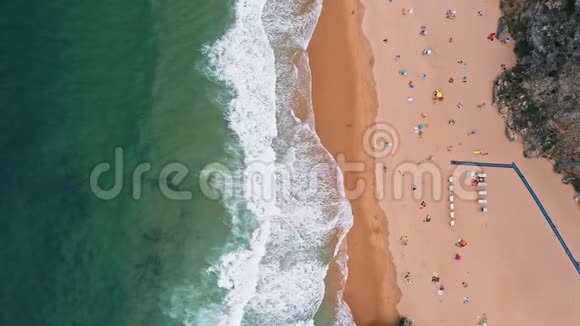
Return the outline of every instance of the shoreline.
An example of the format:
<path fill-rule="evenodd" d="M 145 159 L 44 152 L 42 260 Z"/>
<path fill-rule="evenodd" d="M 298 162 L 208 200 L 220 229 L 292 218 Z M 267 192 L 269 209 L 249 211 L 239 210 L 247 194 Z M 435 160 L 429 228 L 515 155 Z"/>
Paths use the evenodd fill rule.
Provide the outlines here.
<path fill-rule="evenodd" d="M 364 164 L 364 173 L 344 173 L 345 190 L 350 201 L 353 212 L 353 226 L 347 235 L 348 275 L 344 292 L 344 299 L 349 306 L 357 325 L 395 325 L 398 321 L 396 305 L 400 299 L 400 293 L 395 280 L 395 270 L 388 247 L 388 227 L 386 218 L 374 195 L 374 159 L 365 153 L 360 145 L 366 129 L 373 125 L 377 115 L 378 104 L 372 72 L 373 57 L 369 44 L 362 30 L 364 10 L 363 4 L 358 0 L 351 0 L 344 2 L 336 2 L 325 1 L 318 24 L 308 49 L 312 74 L 312 89 L 316 131 L 325 147 L 339 163 L 343 172 L 350 168 L 342 162 L 356 162 Z M 362 195 L 355 195 L 358 180 L 363 180 L 367 186 Z"/>
<path fill-rule="evenodd" d="M 400 314 L 409 317 L 420 325 L 471 325 L 485 312 L 494 323 L 537 325 L 558 322 L 566 324 L 580 319 L 580 313 L 572 308 L 580 304 L 580 288 L 576 274 L 539 210 L 517 177 L 504 171 L 483 169 L 490 177 L 487 199 L 488 213 L 480 213 L 476 199 L 459 194 L 453 209 L 458 217 L 456 227 L 450 228 L 447 178 L 460 170 L 448 164 L 450 160 L 517 163 L 554 221 L 573 253 L 580 256 L 580 218 L 580 207 L 576 204 L 572 187 L 563 185 L 547 159 L 526 159 L 522 153 L 523 145 L 519 142 L 509 142 L 505 133 L 506 126 L 493 102 L 494 82 L 501 72 L 500 63 L 512 68 L 515 63 L 512 44 L 504 45 L 486 40 L 486 36 L 497 29 L 497 20 L 501 14 L 498 0 L 478 0 L 473 3 L 447 0 L 442 3 L 415 3 L 413 12 L 402 14 L 403 4 L 352 0 L 342 3 L 326 1 L 309 49 L 313 86 L 313 100 L 317 134 L 331 155 L 344 154 L 347 162 L 364 162 L 365 172 L 345 172 L 345 191 L 353 190 L 356 179 L 365 180 L 368 189 L 361 198 L 351 200 L 354 224 L 347 237 L 349 274 L 344 295 L 358 325 L 390 325 L 396 323 Z M 372 124 L 385 122 L 394 129 L 396 143 L 392 155 L 374 160 L 363 151 L 363 132 Z M 433 167 L 439 178 L 415 181 L 409 167 Z M 430 100 L 434 89 L 444 89 L 445 101 L 436 104 Z M 453 245 L 457 238 L 468 238 L 470 245 L 460 251 Z M 444 16 L 446 8 L 457 9 L 457 18 L 446 20 Z M 429 279 L 434 271 L 441 275 L 442 283 L 432 285 Z M 426 127 L 421 138 L 413 130 L 420 123 Z M 455 184 L 468 195 L 475 192 L 470 186 Z M 409 245 L 400 245 L 400 236 L 409 236 Z M 437 295 L 437 286 L 445 284 L 445 295 Z M 429 35 L 419 36 L 419 28 L 426 25 Z M 425 48 L 433 49 L 433 55 L 425 56 L 420 53 Z M 406 273 L 412 275 L 412 285 L 403 280 Z M 425 215 L 433 216 L 433 222 L 424 223 Z M 414 194 L 409 187 L 416 183 L 419 188 Z M 461 262 L 450 258 L 461 252 Z M 409 76 L 400 76 L 403 69 L 409 71 Z M 475 155 L 477 151 L 489 153 L 485 156 Z M 399 179 L 401 190 L 393 188 Z M 383 194 L 379 201 L 375 196 L 375 192 Z M 425 209 L 419 206 L 422 200 L 426 202 Z"/>

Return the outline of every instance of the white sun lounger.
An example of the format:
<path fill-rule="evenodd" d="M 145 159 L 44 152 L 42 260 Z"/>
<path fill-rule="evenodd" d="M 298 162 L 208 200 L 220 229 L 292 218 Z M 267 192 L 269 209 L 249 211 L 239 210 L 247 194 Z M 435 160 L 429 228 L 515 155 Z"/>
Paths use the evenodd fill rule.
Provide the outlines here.
<path fill-rule="evenodd" d="M 481 196 L 487 195 L 487 191 L 478 191 L 478 195 L 483 195 Z"/>
<path fill-rule="evenodd" d="M 451 217 L 449 218 L 454 218 L 455 216 L 455 215 L 454 211 L 451 211 L 449 215 Z"/>
<path fill-rule="evenodd" d="M 479 199 L 478 202 L 480 204 L 486 204 L 487 202 L 487 200 L 485 199 Z"/>
<path fill-rule="evenodd" d="M 487 212 L 487 207 L 481 207 L 481 212 L 485 212 L 483 213 Z"/>
<path fill-rule="evenodd" d="M 479 182 L 477 185 L 477 186 L 482 187 L 488 186 L 487 185 L 487 183 L 483 182 Z"/>
<path fill-rule="evenodd" d="M 453 227 L 455 226 L 455 219 L 451 219 L 450 222 L 450 226 Z"/>
<path fill-rule="evenodd" d="M 449 208 L 450 206 L 450 210 L 454 210 L 454 204 L 452 203 L 450 203 Z"/>
<path fill-rule="evenodd" d="M 454 202 L 454 195 L 450 195 L 449 197 L 449 201 L 452 202 Z"/>
<path fill-rule="evenodd" d="M 478 177 L 482 177 L 485 178 L 487 176 L 486 173 L 478 173 L 477 175 Z"/>
<path fill-rule="evenodd" d="M 449 187 L 449 191 L 453 191 L 454 189 L 454 188 L 451 184 Z"/>
<path fill-rule="evenodd" d="M 453 183 L 454 178 L 452 177 L 454 176 L 450 176 L 448 180 L 449 180 L 449 183 Z"/>

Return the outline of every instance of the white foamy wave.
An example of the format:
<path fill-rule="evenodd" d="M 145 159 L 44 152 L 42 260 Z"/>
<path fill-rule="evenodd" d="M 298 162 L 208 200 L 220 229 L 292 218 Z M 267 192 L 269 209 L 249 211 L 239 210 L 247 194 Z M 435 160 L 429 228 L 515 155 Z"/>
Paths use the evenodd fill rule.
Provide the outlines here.
<path fill-rule="evenodd" d="M 244 309 L 249 300 L 255 296 L 261 260 L 265 253 L 267 244 L 270 238 L 270 227 L 272 216 L 280 213 L 274 201 L 265 201 L 251 189 L 253 175 L 263 176 L 266 181 L 274 177 L 274 168 L 275 154 L 271 146 L 272 140 L 277 134 L 275 111 L 275 73 L 273 48 L 271 48 L 261 20 L 265 0 L 239 0 L 236 5 L 236 20 L 233 27 L 209 50 L 210 62 L 215 69 L 214 74 L 228 85 L 234 92 L 234 99 L 229 103 L 226 113 L 230 128 L 236 133 L 243 152 L 245 166 L 250 167 L 244 171 L 244 197 L 246 206 L 256 217 L 258 226 L 252 233 L 249 247 L 237 249 L 222 256 L 219 265 L 212 267 L 211 271 L 218 273 L 219 277 L 218 285 L 228 291 L 225 301 L 228 311 L 217 318 L 211 318 L 213 323 L 219 325 L 240 325 L 244 317 Z M 198 325 L 206 325 L 207 311 L 201 311 L 192 323 Z M 258 166 L 250 162 L 264 162 Z M 236 217 L 236 211 L 232 210 L 232 215 Z"/>
<path fill-rule="evenodd" d="M 306 48 L 313 32 L 321 10 L 322 0 L 239 0 L 236 5 L 236 22 L 226 35 L 208 50 L 214 76 L 225 82 L 234 94 L 225 113 L 230 127 L 238 137 L 244 160 L 236 179 L 241 183 L 242 197 L 225 203 L 232 216 L 232 240 L 227 246 L 219 262 L 207 271 L 219 275 L 218 285 L 226 291 L 225 301 L 220 304 L 213 303 L 192 313 L 189 321 L 191 325 L 314 325 L 314 317 L 323 303 L 326 287 L 325 280 L 331 263 L 338 264 L 343 277 L 342 285 L 347 276 L 344 242 L 345 235 L 352 225 L 352 215 L 350 205 L 344 193 L 342 176 L 336 163 L 323 147 L 313 129 L 310 73 Z M 353 325 L 352 317 L 339 289 L 334 302 L 335 325 Z M 253 216 L 253 221 L 242 215 L 239 199 Z M 307 109 L 302 122 L 294 113 L 299 106 Z M 239 239 L 249 239 L 245 243 Z"/>

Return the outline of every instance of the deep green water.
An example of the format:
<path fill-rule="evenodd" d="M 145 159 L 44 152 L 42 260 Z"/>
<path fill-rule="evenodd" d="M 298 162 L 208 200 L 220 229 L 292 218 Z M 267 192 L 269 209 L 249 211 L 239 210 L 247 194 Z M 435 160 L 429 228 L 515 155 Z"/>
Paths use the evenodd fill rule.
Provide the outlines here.
<path fill-rule="evenodd" d="M 179 325 L 187 317 L 185 307 L 219 300 L 223 294 L 207 283 L 208 258 L 219 256 L 218 245 L 224 242 L 227 232 L 225 211 L 220 202 L 206 200 L 199 193 L 195 173 L 209 162 L 229 160 L 223 145 L 230 139 L 223 116 L 213 99 L 227 96 L 197 68 L 205 64 L 201 46 L 219 38 L 233 19 L 230 0 L 205 1 L 199 0 L 149 1 L 123 0 L 85 1 L 63 0 L 2 1 L 0 6 L 0 148 L 2 185 L 0 189 L 0 325 L 80 325 Z M 89 175 L 95 165 L 104 161 L 112 162 L 115 147 L 123 147 L 125 156 L 125 186 L 117 199 L 106 201 L 96 198 L 89 187 Z M 194 190 L 193 201 L 169 201 L 158 190 L 156 179 L 163 164 L 176 161 L 186 164 L 191 172 L 179 188 Z M 141 200 L 132 199 L 131 174 L 135 165 L 148 161 L 153 167 L 146 175 Z M 201 290 L 184 299 L 176 297 L 175 289 L 190 284 Z M 113 176 L 108 173 L 102 187 L 112 186 Z"/>

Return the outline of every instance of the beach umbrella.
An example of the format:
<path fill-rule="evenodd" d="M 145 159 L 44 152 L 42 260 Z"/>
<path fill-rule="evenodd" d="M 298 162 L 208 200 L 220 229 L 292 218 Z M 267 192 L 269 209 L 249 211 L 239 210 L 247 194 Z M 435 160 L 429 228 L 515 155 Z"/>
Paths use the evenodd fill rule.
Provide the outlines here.
<path fill-rule="evenodd" d="M 437 90 L 436 89 L 435 94 L 437 98 L 441 98 L 443 97 L 443 93 L 441 91 Z"/>
<path fill-rule="evenodd" d="M 424 129 L 424 125 L 423 124 L 419 124 L 418 127 L 419 130 L 423 130 Z"/>
<path fill-rule="evenodd" d="M 407 70 L 403 70 L 399 73 L 403 76 L 406 76 L 408 74 Z"/>

